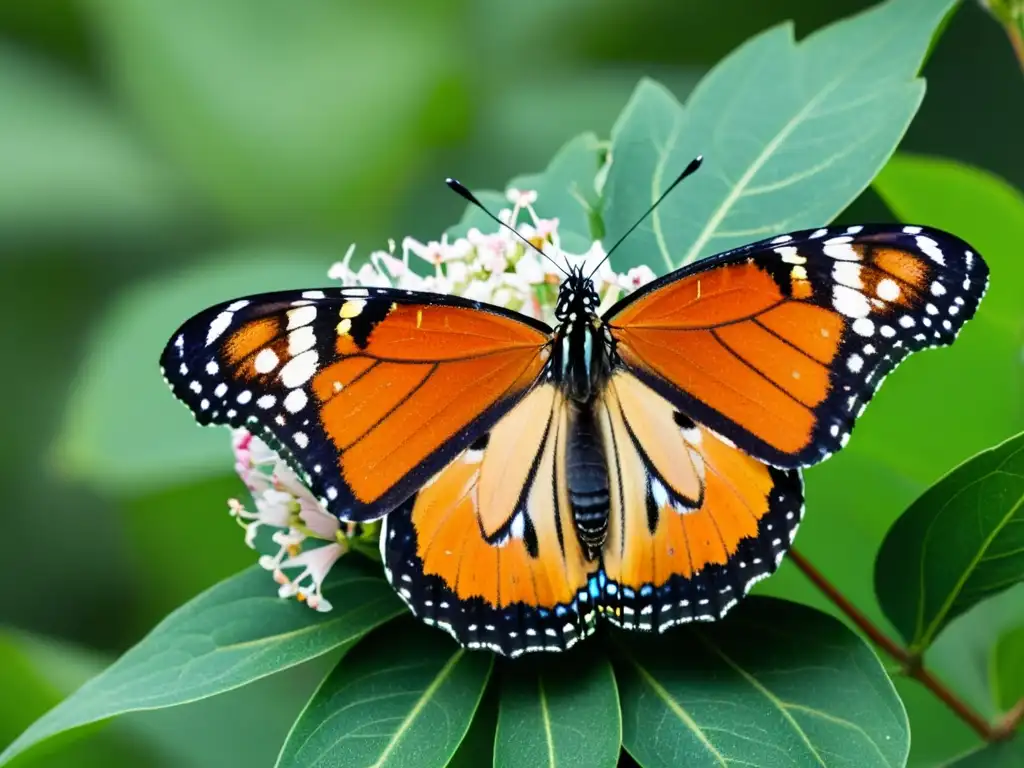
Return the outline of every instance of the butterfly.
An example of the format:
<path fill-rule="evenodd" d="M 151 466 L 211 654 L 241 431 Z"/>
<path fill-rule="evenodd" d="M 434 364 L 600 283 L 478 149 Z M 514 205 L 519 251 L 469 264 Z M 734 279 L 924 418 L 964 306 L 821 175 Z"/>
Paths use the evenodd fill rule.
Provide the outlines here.
<path fill-rule="evenodd" d="M 516 656 L 528 651 L 565 650 L 594 631 L 601 617 L 625 629 L 659 631 L 694 620 L 719 620 L 755 583 L 773 573 L 792 542 L 803 513 L 802 470 L 844 447 L 856 420 L 886 375 L 912 351 L 950 344 L 978 306 L 988 283 L 988 267 L 966 242 L 937 228 L 869 225 L 792 232 L 722 253 L 662 276 L 600 314 L 593 280 L 579 268 L 571 268 L 559 288 L 554 327 L 513 311 L 460 297 L 390 288 L 349 287 L 267 293 L 220 303 L 192 317 L 173 334 L 160 359 L 164 377 L 200 423 L 245 427 L 263 437 L 296 469 L 327 510 L 346 522 L 384 519 L 379 544 L 387 578 L 414 614 L 468 646 Z"/>

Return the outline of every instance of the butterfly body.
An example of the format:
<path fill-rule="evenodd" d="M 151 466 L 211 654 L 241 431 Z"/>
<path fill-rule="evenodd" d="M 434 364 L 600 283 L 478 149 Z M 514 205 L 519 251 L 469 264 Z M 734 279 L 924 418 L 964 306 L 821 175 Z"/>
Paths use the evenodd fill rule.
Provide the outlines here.
<path fill-rule="evenodd" d="M 581 270 L 572 270 L 560 288 L 553 327 L 508 310 L 462 298 L 384 288 L 341 288 L 266 294 L 217 305 L 194 316 L 173 335 L 161 359 L 164 376 L 201 422 L 248 428 L 264 438 L 293 464 L 327 511 L 346 521 L 384 518 L 380 546 L 387 577 L 416 615 L 468 645 L 515 656 L 528 651 L 563 650 L 594 631 L 599 616 L 628 629 L 660 631 L 680 623 L 721 618 L 756 582 L 772 573 L 792 542 L 803 513 L 801 468 L 821 461 L 844 446 L 857 418 L 885 376 L 910 352 L 950 343 L 978 306 L 988 281 L 987 267 L 965 242 L 940 230 L 879 225 L 794 232 L 721 254 L 665 275 L 598 315 L 597 292 Z"/>

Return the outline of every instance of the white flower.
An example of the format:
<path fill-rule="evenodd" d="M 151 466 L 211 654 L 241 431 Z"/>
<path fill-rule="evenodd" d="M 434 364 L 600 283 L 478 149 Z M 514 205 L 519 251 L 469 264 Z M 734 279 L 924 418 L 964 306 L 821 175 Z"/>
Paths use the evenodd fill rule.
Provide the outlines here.
<path fill-rule="evenodd" d="M 506 193 L 506 199 L 518 208 L 523 208 L 531 206 L 536 202 L 538 196 L 536 191 L 527 190 L 523 191 L 513 188 L 509 188 Z"/>
<path fill-rule="evenodd" d="M 634 291 L 652 281 L 657 277 L 653 271 L 645 265 L 630 268 L 626 274 L 618 276 L 618 285 L 628 292 Z"/>
<path fill-rule="evenodd" d="M 274 578 L 280 584 L 278 596 L 285 597 L 294 596 L 316 610 L 322 612 L 330 611 L 333 605 L 322 595 L 322 585 L 331 568 L 342 555 L 346 553 L 348 548 L 343 539 L 336 542 L 309 549 L 280 563 L 278 568 L 274 572 Z M 302 568 L 299 574 L 289 579 L 283 571 Z"/>
<path fill-rule="evenodd" d="M 261 526 L 275 528 L 270 540 L 277 548 L 276 553 L 262 555 L 258 561 L 261 567 L 272 572 L 280 586 L 279 593 L 282 597 L 296 597 L 317 610 L 330 610 L 330 603 L 322 595 L 322 583 L 334 562 L 349 549 L 350 537 L 359 533 L 354 526 L 346 526 L 344 531 L 338 519 L 324 510 L 313 495 L 286 463 L 279 459 L 264 442 L 243 429 L 233 430 L 233 445 L 238 473 L 249 490 L 256 510 L 250 511 L 236 499 L 228 500 L 229 512 L 245 529 L 245 543 L 254 549 Z"/>
<path fill-rule="evenodd" d="M 386 287 L 456 294 L 474 300 L 500 305 L 552 323 L 562 269 L 582 266 L 586 275 L 596 268 L 594 279 L 603 311 L 623 295 L 651 281 L 656 275 L 647 267 L 633 267 L 625 275 L 615 274 L 600 242 L 595 241 L 585 254 L 568 254 L 560 248 L 559 219 L 540 219 L 533 208 L 538 198 L 536 191 L 509 189 L 506 195 L 513 208 L 499 211 L 497 217 L 516 229 L 515 233 L 496 225 L 493 233 L 471 228 L 465 236 L 449 241 L 447 236 L 424 243 L 408 236 L 402 240 L 400 258 L 394 241 L 388 241 L 388 249 L 373 251 L 357 271 L 350 266 L 356 249 L 350 246 L 342 260 L 331 266 L 327 276 L 345 286 Z M 333 608 L 321 590 L 325 579 L 337 560 L 353 548 L 376 557 L 379 524 L 361 525 L 342 522 L 326 511 L 294 472 L 265 443 L 242 428 L 232 434 L 236 470 L 251 493 L 253 512 L 235 498 L 228 501 L 229 512 L 245 530 L 245 543 L 254 549 L 263 527 L 274 529 L 269 541 L 277 548 L 259 558 L 259 565 L 272 573 L 281 597 L 295 597 L 317 611 L 327 611 Z"/>

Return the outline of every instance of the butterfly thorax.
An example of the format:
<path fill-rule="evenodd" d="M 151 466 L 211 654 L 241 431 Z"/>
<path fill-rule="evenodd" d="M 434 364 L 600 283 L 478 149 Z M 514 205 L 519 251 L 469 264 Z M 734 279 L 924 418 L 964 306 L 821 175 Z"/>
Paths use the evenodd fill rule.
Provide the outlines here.
<path fill-rule="evenodd" d="M 600 300 L 592 280 L 584 276 L 581 269 L 573 268 L 561 285 L 554 315 L 558 323 L 555 330 L 552 366 L 552 374 L 560 383 L 567 398 L 578 403 L 588 403 L 610 369 L 608 348 L 597 311 Z"/>
<path fill-rule="evenodd" d="M 611 369 L 611 347 L 597 313 L 599 298 L 592 281 L 574 268 L 561 286 L 555 312 L 558 323 L 555 334 L 552 361 L 552 375 L 559 381 L 572 410 L 566 442 L 566 464 L 568 489 L 577 534 L 588 559 L 596 558 L 606 537 L 609 511 L 609 486 L 606 453 L 595 418 L 593 403 Z"/>

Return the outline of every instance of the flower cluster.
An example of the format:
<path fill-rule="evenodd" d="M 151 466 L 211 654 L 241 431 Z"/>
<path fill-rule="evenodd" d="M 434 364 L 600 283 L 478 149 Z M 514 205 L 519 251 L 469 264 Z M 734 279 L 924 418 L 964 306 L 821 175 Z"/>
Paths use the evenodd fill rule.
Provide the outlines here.
<path fill-rule="evenodd" d="M 349 286 L 391 287 L 456 295 L 509 308 L 538 319 L 552 322 L 558 287 L 562 274 L 558 267 L 600 265 L 593 281 L 605 308 L 622 296 L 654 279 L 654 273 L 645 266 L 630 269 L 626 274 L 617 274 L 612 269 L 600 242 L 596 240 L 585 254 L 573 255 L 562 250 L 558 233 L 559 219 L 539 219 L 533 206 L 537 192 L 510 189 L 506 194 L 513 207 L 499 211 L 498 218 L 512 229 L 496 226 L 497 232 L 484 233 L 474 226 L 465 235 L 450 242 L 447 237 L 424 243 L 408 236 L 402 242 L 400 255 L 396 255 L 396 244 L 392 240 L 388 251 L 374 251 L 357 271 L 350 266 L 355 249 L 351 247 L 342 261 L 333 265 L 327 275 Z M 414 258 L 428 271 L 414 269 Z M 524 212 L 529 220 L 519 221 Z"/>
<path fill-rule="evenodd" d="M 331 267 L 329 276 L 347 286 L 388 287 L 452 294 L 506 307 L 551 323 L 562 273 L 554 265 L 593 267 L 603 261 L 593 278 L 603 309 L 656 277 L 648 267 L 633 268 L 623 275 L 613 272 L 598 241 L 585 254 L 574 255 L 561 251 L 557 219 L 541 219 L 535 213 L 536 192 L 511 189 L 506 196 L 513 207 L 499 211 L 498 219 L 508 226 L 489 234 L 472 227 L 464 237 L 422 243 L 408 236 L 402 241 L 400 257 L 392 240 L 387 251 L 374 251 L 360 268 L 352 269 L 353 245 L 342 260 Z M 259 564 L 274 575 L 281 597 L 295 597 L 318 611 L 329 611 L 332 606 L 322 593 L 323 581 L 337 560 L 351 548 L 375 554 L 379 525 L 363 526 L 341 523 L 324 509 L 291 469 L 265 443 L 242 428 L 233 432 L 236 469 L 252 496 L 254 511 L 234 499 L 229 501 L 229 511 L 246 531 L 245 542 L 254 549 L 262 526 L 272 529 L 270 539 L 277 553 L 260 556 Z"/>

